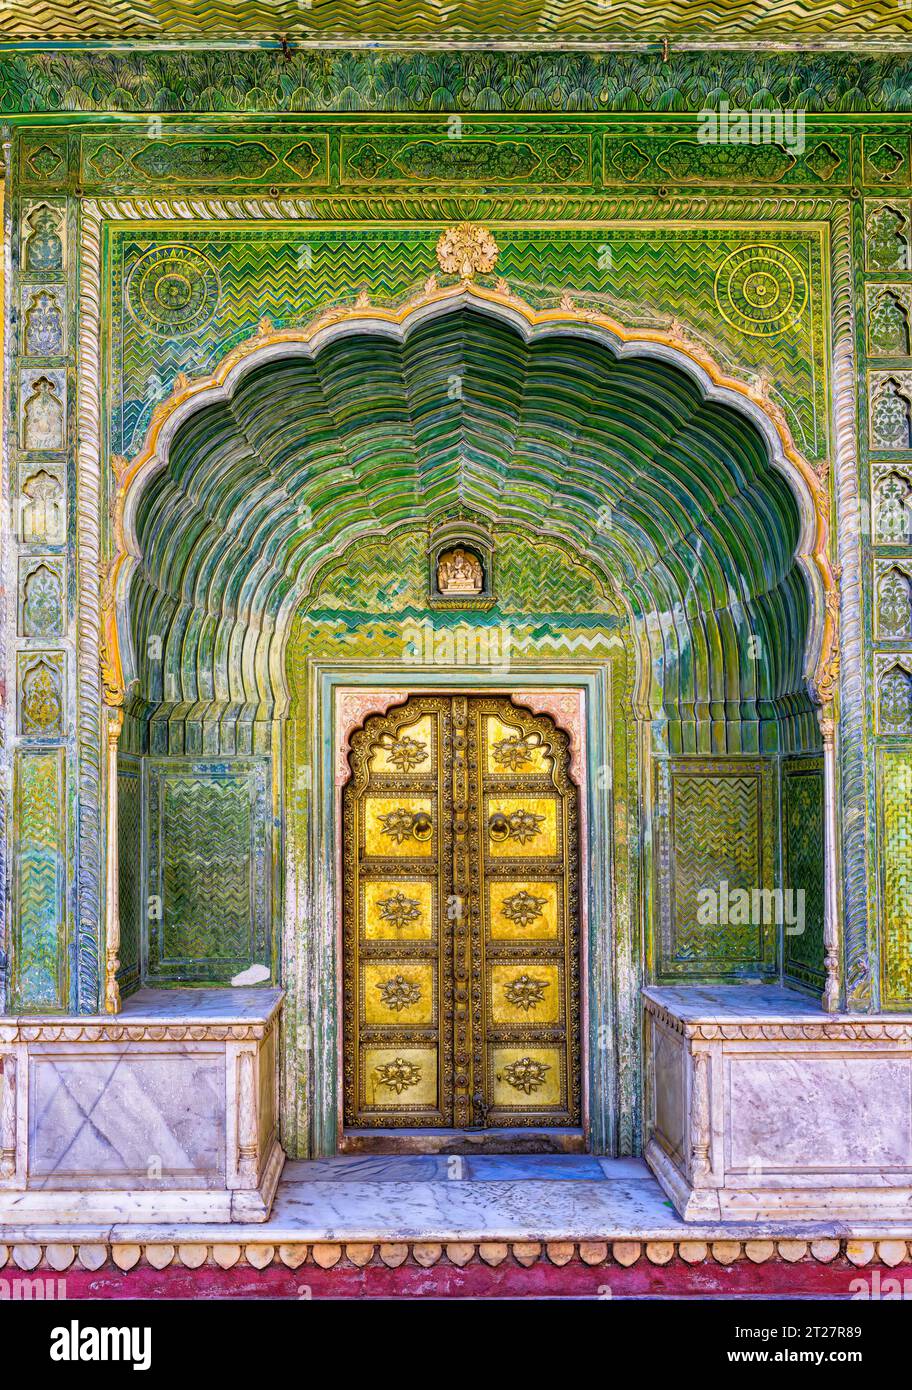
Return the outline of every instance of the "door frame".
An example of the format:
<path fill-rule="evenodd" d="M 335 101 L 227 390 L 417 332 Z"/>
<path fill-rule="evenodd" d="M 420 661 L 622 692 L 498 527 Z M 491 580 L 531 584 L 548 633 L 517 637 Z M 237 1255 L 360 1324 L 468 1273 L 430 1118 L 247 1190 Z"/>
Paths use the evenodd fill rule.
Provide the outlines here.
<path fill-rule="evenodd" d="M 290 768 L 290 788 L 303 784 L 309 809 L 306 846 L 295 842 L 297 815 L 287 817 L 285 979 L 296 982 L 288 1064 L 305 1070 L 303 1094 L 307 1097 L 308 1151 L 314 1156 L 335 1156 L 344 1130 L 342 1114 L 342 785 L 347 776 L 347 735 L 371 713 L 384 711 L 413 694 L 535 692 L 542 703 L 537 707 L 568 729 L 567 716 L 553 707 L 559 693 L 577 703 L 578 729 L 568 728 L 574 743 L 573 772 L 580 780 L 580 895 L 581 1065 L 583 1132 L 586 1147 L 596 1153 L 615 1153 L 620 1119 L 618 1108 L 622 1092 L 628 1106 L 637 1104 L 639 1047 L 617 1046 L 618 1018 L 638 1016 L 639 970 L 630 979 L 629 952 L 614 949 L 624 931 L 624 906 L 615 901 L 614 717 L 619 707 L 614 661 L 564 661 L 559 668 L 512 661 L 509 672 L 464 666 L 410 666 L 387 662 L 342 664 L 307 658 L 305 678 L 311 715 L 306 733 L 306 769 Z M 625 798 L 624 815 L 638 798 L 638 779 L 634 776 Z M 632 1064 L 637 1075 L 621 1087 L 617 1071 Z M 286 1095 L 296 1091 L 297 1075 L 287 1079 Z M 286 752 L 291 763 L 296 755 L 290 740 Z M 618 1006 L 618 992 L 633 995 Z M 302 874 L 306 879 L 306 893 L 299 892 Z"/>

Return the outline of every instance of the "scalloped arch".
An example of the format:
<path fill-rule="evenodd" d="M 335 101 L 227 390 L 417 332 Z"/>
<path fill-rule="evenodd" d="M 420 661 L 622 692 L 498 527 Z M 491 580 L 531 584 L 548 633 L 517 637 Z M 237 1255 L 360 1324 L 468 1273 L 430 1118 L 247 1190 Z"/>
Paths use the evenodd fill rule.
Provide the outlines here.
<path fill-rule="evenodd" d="M 808 708 L 808 681 L 824 690 L 835 654 L 834 583 L 826 552 L 826 505 L 820 483 L 765 400 L 722 373 L 680 335 L 629 333 L 609 319 L 571 307 L 540 313 L 508 293 L 465 284 L 428 292 L 396 310 L 360 305 L 326 312 L 306 329 L 262 331 L 227 355 L 212 377 L 177 383 L 173 397 L 156 411 L 144 449 L 121 473 L 115 517 L 117 544 L 107 645 L 117 681 L 137 680 L 147 701 L 248 710 L 249 717 L 270 718 L 286 704 L 284 646 L 292 617 L 322 567 L 364 535 L 382 536 L 410 519 L 421 525 L 461 510 L 552 537 L 594 563 L 624 599 L 651 662 L 653 714 L 684 720 L 785 719 Z M 162 637 L 166 688 L 143 656 L 153 635 Z"/>

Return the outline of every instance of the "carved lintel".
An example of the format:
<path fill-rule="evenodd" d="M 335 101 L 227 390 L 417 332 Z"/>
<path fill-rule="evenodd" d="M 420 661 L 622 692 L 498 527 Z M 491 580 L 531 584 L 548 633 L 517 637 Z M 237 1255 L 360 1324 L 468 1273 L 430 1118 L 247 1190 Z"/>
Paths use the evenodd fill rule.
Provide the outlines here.
<path fill-rule="evenodd" d="M 16 1058 L 11 1054 L 4 1054 L 2 1072 L 0 1072 L 0 1179 L 11 1179 L 16 1175 Z"/>
<path fill-rule="evenodd" d="M 704 1177 L 711 1171 L 710 1152 L 711 1135 L 710 1120 L 709 1065 L 709 1053 L 701 1048 L 692 1053 L 691 1130 L 691 1169 L 694 1178 Z"/>

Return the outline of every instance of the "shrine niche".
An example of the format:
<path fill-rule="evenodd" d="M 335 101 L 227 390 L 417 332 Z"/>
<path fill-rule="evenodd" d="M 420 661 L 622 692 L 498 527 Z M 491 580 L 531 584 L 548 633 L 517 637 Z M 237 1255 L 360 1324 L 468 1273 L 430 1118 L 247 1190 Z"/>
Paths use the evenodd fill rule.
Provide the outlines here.
<path fill-rule="evenodd" d="M 41 204 L 26 214 L 23 226 L 24 254 L 24 265 L 28 271 L 45 273 L 63 270 L 65 263 L 65 213 L 62 207 Z"/>
<path fill-rule="evenodd" d="M 64 493 L 61 481 L 47 470 L 41 469 L 24 480 L 19 506 L 19 532 L 21 540 L 26 543 L 45 542 L 52 544 L 61 544 L 65 537 Z"/>
<path fill-rule="evenodd" d="M 912 487 L 906 477 L 894 469 L 879 479 L 875 487 L 875 525 L 874 540 L 879 544 L 904 545 L 912 541 Z"/>
<path fill-rule="evenodd" d="M 437 564 L 437 587 L 439 595 L 443 597 L 462 595 L 477 596 L 481 593 L 484 583 L 484 575 L 481 563 L 475 555 L 460 546 L 445 552 L 439 557 Z"/>
<path fill-rule="evenodd" d="M 432 537 L 430 548 L 429 601 L 437 607 L 489 607 L 494 599 L 492 568 L 493 564 L 493 542 L 490 534 L 483 525 L 459 523 L 440 526 Z"/>
<path fill-rule="evenodd" d="M 878 687 L 879 732 L 883 734 L 909 736 L 912 732 L 912 672 L 909 668 L 909 658 L 903 657 L 885 667 L 881 663 L 881 672 Z"/>
<path fill-rule="evenodd" d="M 871 270 L 887 271 L 908 269 L 910 248 L 909 233 L 909 218 L 905 211 L 890 205 L 882 205 L 874 208 L 869 214 L 867 221 L 867 263 Z"/>
<path fill-rule="evenodd" d="M 47 357 L 61 354 L 64 349 L 64 320 L 63 289 L 58 287 L 29 287 L 24 291 L 23 304 L 23 318 L 26 355 L 33 357 Z"/>

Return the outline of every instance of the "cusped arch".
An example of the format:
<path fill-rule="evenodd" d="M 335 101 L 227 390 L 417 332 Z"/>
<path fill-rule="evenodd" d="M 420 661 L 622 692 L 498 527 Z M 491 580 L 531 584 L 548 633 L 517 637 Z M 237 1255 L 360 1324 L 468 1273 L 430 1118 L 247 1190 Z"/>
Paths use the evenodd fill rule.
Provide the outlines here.
<path fill-rule="evenodd" d="M 726 376 L 681 334 L 629 333 L 609 318 L 569 306 L 539 312 L 510 294 L 465 283 L 428 292 L 396 309 L 360 305 L 326 312 L 304 329 L 262 329 L 227 355 L 210 377 L 179 382 L 154 415 L 143 450 L 119 471 L 105 647 L 113 684 L 140 678 L 143 645 L 160 625 L 176 690 L 148 688 L 149 697 L 281 711 L 285 700 L 284 644 L 292 616 L 321 566 L 366 534 L 382 535 L 410 515 L 422 521 L 461 506 L 496 521 L 523 524 L 579 549 L 604 570 L 629 606 L 657 673 L 654 713 L 659 715 L 673 685 L 677 702 L 695 709 L 742 705 L 755 718 L 779 699 L 781 712 L 800 697 L 789 661 L 820 700 L 832 696 L 836 609 L 833 577 L 827 557 L 826 502 L 820 481 L 792 444 L 784 419 L 761 394 Z M 775 634 L 791 634 L 802 650 L 788 650 Z M 758 664 L 754 647 L 768 641 L 766 659 Z M 466 457 L 461 473 L 452 456 L 457 446 Z"/>

